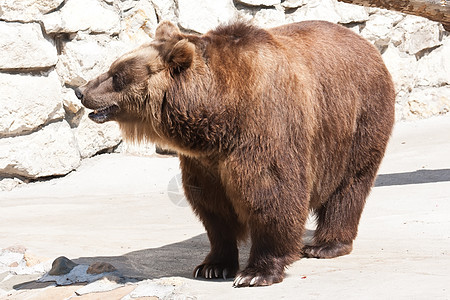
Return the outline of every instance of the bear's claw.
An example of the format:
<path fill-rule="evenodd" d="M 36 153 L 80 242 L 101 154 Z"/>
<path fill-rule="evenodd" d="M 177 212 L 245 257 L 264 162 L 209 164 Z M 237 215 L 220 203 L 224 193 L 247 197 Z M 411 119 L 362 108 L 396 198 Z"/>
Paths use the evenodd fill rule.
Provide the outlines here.
<path fill-rule="evenodd" d="M 235 275 L 231 273 L 228 268 L 217 265 L 203 264 L 198 266 L 197 266 L 194 271 L 194 278 L 204 277 L 206 279 L 211 279 L 222 278 L 225 280 L 230 277 L 234 276 Z"/>
<path fill-rule="evenodd" d="M 333 243 L 326 243 L 319 245 L 306 246 L 302 249 L 304 257 L 311 258 L 332 258 L 348 254 L 352 251 L 352 242 L 348 243 L 335 242 Z"/>
<path fill-rule="evenodd" d="M 271 280 L 269 280 L 263 276 L 256 276 L 254 277 L 250 275 L 246 276 L 238 275 L 235 279 L 233 283 L 233 287 L 245 287 L 262 286 L 266 286 L 270 285 L 275 282 Z"/>
<path fill-rule="evenodd" d="M 233 287 L 245 287 L 268 286 L 274 284 L 272 283 L 277 283 L 283 281 L 283 274 L 270 274 L 264 275 L 256 273 L 252 271 L 245 271 L 245 270 L 239 274 L 235 279 L 233 283 Z"/>

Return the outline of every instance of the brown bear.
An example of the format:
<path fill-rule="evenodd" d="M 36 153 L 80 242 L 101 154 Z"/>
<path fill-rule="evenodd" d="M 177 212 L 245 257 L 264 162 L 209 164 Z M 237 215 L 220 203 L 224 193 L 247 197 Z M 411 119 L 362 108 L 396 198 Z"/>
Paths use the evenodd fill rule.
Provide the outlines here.
<path fill-rule="evenodd" d="M 155 39 L 115 61 L 107 72 L 74 92 L 86 107 L 95 110 L 88 115 L 94 122 L 117 121 L 120 125 L 124 138 L 136 141 L 149 140 L 178 151 L 186 197 L 205 227 L 211 244 L 211 251 L 194 271 L 194 277 L 215 278 L 236 277 L 233 285 L 237 287 L 269 285 L 283 280 L 285 267 L 301 257 L 330 258 L 350 253 L 362 211 L 384 153 L 393 126 L 395 94 L 392 79 L 375 47 L 356 34 L 342 26 L 322 21 L 307 21 L 264 30 L 242 21 L 221 26 L 203 35 L 182 34 L 176 26 L 164 21 L 156 28 Z M 318 218 L 313 245 L 303 246 L 302 239 L 305 223 L 310 210 Z M 249 236 L 252 243 L 248 265 L 239 272 L 238 243 Z"/>

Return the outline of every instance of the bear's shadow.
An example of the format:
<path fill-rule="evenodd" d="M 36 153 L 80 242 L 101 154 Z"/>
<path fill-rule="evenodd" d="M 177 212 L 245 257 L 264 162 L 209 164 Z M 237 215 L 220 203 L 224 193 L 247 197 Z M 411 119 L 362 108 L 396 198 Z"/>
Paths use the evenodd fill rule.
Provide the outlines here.
<path fill-rule="evenodd" d="M 210 250 L 210 245 L 206 233 L 204 233 L 183 241 L 162 246 L 158 248 L 153 248 L 135 251 L 119 256 L 109 256 L 83 257 L 73 260 L 78 264 L 90 264 L 96 262 L 104 262 L 112 264 L 125 277 L 141 280 L 148 279 L 156 279 L 164 277 L 179 277 L 192 278 L 194 268 L 201 263 Z M 241 245 L 239 249 L 241 268 L 245 267 L 249 256 L 250 246 L 250 242 L 246 242 Z M 303 239 L 305 243 L 310 243 L 315 230 L 306 229 L 305 234 Z"/>
<path fill-rule="evenodd" d="M 210 245 L 206 233 L 204 233 L 183 241 L 162 246 L 158 248 L 152 248 L 135 251 L 119 256 L 108 256 L 82 257 L 72 260 L 78 264 L 90 265 L 95 262 L 105 262 L 113 265 L 126 281 L 130 281 L 152 279 L 157 279 L 165 277 L 176 277 L 193 278 L 193 271 L 195 267 L 201 263 L 210 250 Z M 38 289 L 54 284 L 50 282 L 39 283 L 35 281 L 17 283 L 13 288 L 17 290 L 28 289 Z M 241 268 L 245 267 L 249 256 L 250 247 L 250 243 L 246 242 L 239 247 L 240 263 Z M 303 239 L 304 244 L 310 244 L 314 234 L 314 230 L 306 229 Z"/>
<path fill-rule="evenodd" d="M 192 277 L 192 272 L 196 265 L 201 263 L 203 259 L 209 252 L 209 242 L 206 234 L 204 233 L 183 241 L 162 246 L 162 247 L 139 250 L 127 253 L 120 256 L 108 256 L 82 257 L 72 260 L 78 264 L 91 264 L 95 262 L 104 262 L 109 263 L 115 267 L 124 277 L 133 278 L 141 280 L 175 276 L 184 277 Z"/>

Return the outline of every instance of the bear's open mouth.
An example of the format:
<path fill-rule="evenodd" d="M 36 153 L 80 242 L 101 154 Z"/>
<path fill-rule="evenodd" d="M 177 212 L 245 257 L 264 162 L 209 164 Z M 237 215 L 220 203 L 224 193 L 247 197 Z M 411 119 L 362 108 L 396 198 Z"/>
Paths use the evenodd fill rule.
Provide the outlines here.
<path fill-rule="evenodd" d="M 115 104 L 104 108 L 94 110 L 93 112 L 89 113 L 88 117 L 93 121 L 97 123 L 103 123 L 112 120 L 119 110 L 120 110 L 118 105 Z"/>

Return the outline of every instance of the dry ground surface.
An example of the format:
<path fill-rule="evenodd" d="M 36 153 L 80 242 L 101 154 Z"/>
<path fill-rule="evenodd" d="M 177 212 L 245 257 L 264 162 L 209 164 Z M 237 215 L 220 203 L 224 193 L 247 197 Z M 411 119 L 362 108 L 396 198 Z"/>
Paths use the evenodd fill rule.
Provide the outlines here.
<path fill-rule="evenodd" d="M 178 160 L 174 157 L 136 157 L 119 154 L 105 154 L 86 160 L 80 168 L 63 178 L 25 185 L 9 192 L 0 192 L 0 249 L 15 246 L 26 248 L 27 259 L 37 261 L 20 274 L 14 266 L 2 266 L 2 258 L 7 252 L 0 252 L 0 299 L 156 299 L 155 296 L 182 299 L 439 299 L 450 299 L 450 115 L 421 121 L 397 123 L 376 183 L 369 198 L 360 224 L 359 233 L 351 255 L 329 260 L 301 259 L 288 269 L 283 283 L 263 288 L 232 289 L 232 280 L 193 280 L 191 272 L 209 251 L 209 244 L 203 228 L 184 201 L 180 190 Z M 80 284 L 58 287 L 51 283 L 35 283 L 50 267 L 52 260 L 63 255 L 80 264 L 102 261 L 113 264 L 124 278 L 136 278 L 105 291 L 93 288 L 90 292 L 76 292 L 87 285 Z M 248 255 L 248 245 L 242 245 L 241 267 Z M 310 237 L 315 226 L 310 221 L 305 239 Z M 161 287 L 169 287 L 169 293 L 161 292 Z"/>

